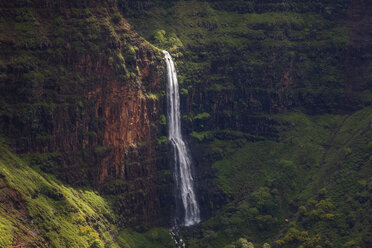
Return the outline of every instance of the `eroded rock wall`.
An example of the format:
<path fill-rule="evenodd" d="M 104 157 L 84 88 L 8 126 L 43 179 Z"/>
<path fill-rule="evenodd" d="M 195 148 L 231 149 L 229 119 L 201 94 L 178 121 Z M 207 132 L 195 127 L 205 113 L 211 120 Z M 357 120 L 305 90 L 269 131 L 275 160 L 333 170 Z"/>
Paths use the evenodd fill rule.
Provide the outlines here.
<path fill-rule="evenodd" d="M 170 196 L 169 178 L 166 149 L 157 143 L 157 139 L 164 134 L 164 128 L 159 122 L 163 110 L 164 67 L 161 53 L 140 37 L 119 13 L 114 1 L 49 1 L 1 1 L 1 94 L 1 127 L 11 146 L 19 153 L 25 153 L 32 157 L 31 163 L 73 185 L 94 185 L 107 195 L 118 195 L 115 205 L 123 215 L 123 223 L 138 223 L 139 220 L 153 222 L 166 222 L 169 204 L 164 201 Z"/>

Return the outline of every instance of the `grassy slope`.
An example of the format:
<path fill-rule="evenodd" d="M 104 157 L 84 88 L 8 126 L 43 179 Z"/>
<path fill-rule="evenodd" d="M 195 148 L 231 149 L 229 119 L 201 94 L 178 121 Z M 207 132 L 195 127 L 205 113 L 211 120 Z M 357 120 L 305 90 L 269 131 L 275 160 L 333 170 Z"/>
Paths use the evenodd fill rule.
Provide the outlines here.
<path fill-rule="evenodd" d="M 119 237 L 118 242 L 121 247 L 138 248 L 148 248 L 146 247 L 160 248 L 173 247 L 173 243 L 166 229 L 162 228 L 154 228 L 144 233 L 140 233 L 134 232 L 128 229 L 122 230 Z"/>
<path fill-rule="evenodd" d="M 9 207 L 6 202 L 0 202 L 0 247 L 9 247 L 16 242 L 25 244 L 30 243 L 42 247 L 126 247 L 130 248 L 143 247 L 143 242 L 152 243 L 158 247 L 166 247 L 170 240 L 166 229 L 151 230 L 147 236 L 128 230 L 119 233 L 119 228 L 115 224 L 116 217 L 110 205 L 110 201 L 102 197 L 90 188 L 73 188 L 62 183 L 53 176 L 42 172 L 37 168 L 29 168 L 27 161 L 9 151 L 3 142 L 0 146 L 0 179 L 6 182 L 0 190 L 1 196 L 5 198 L 14 190 L 18 192 L 21 197 L 14 200 L 14 205 Z M 16 206 L 25 204 L 27 212 L 21 213 L 22 209 Z"/>

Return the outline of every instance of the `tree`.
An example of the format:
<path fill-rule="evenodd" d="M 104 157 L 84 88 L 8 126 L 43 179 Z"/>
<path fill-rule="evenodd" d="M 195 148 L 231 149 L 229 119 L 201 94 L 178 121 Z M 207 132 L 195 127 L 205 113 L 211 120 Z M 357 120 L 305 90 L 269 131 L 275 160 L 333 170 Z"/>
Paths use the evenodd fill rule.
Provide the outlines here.
<path fill-rule="evenodd" d="M 237 242 L 237 248 L 254 248 L 254 247 L 253 243 L 249 242 L 244 238 L 240 238 Z"/>

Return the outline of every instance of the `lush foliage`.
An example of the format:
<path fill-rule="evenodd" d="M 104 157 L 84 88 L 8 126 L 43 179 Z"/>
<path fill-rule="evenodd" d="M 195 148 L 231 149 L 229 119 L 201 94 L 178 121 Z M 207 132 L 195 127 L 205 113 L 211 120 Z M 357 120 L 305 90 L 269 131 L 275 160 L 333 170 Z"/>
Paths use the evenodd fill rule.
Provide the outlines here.
<path fill-rule="evenodd" d="M 110 247 L 150 247 L 145 244 L 151 244 L 155 247 L 167 247 L 171 241 L 166 229 L 154 229 L 145 234 L 136 233 L 128 229 L 119 232 L 118 226 L 115 225 L 117 217 L 111 205 L 111 201 L 101 196 L 91 188 L 74 188 L 64 184 L 52 175 L 41 172 L 38 167 L 31 168 L 27 160 L 22 159 L 9 151 L 5 145 L 0 143 L 0 182 L 3 186 L 0 190 L 0 246 L 6 248 L 16 244 L 18 236 L 22 237 L 20 242 L 27 240 L 41 247 L 87 247 L 91 248 Z M 15 208 L 11 203 L 21 206 Z M 10 202 L 3 202 L 4 199 Z M 15 197 L 13 192 L 17 192 Z"/>
<path fill-rule="evenodd" d="M 203 141 L 215 158 L 221 158 L 212 165 L 217 169 L 216 184 L 233 200 L 217 212 L 217 215 L 204 223 L 201 228 L 203 234 L 191 239 L 191 247 L 221 247 L 241 237 L 261 245 L 265 242 L 269 242 L 276 247 L 347 247 L 368 246 L 370 242 L 370 211 L 368 207 L 372 194 L 370 187 L 371 177 L 371 145 L 369 141 L 371 137 L 370 121 L 372 117 L 372 109 L 369 107 L 350 116 L 330 115 L 309 116 L 299 113 L 290 113 L 273 116 L 280 124 L 282 131 L 278 140 L 265 139 L 261 141 L 251 142 L 239 136 L 233 140 L 218 139 L 211 133 L 209 139 Z M 281 238 L 273 239 L 278 233 Z M 287 230 L 283 234 L 280 230 Z"/>

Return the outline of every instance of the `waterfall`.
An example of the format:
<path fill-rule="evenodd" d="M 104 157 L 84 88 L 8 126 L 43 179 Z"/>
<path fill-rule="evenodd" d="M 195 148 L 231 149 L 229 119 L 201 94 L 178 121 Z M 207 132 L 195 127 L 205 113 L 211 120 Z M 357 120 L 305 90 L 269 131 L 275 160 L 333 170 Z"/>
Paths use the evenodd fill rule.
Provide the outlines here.
<path fill-rule="evenodd" d="M 194 188 L 194 182 L 191 170 L 191 161 L 187 146 L 182 136 L 181 131 L 180 102 L 178 81 L 176 71 L 173 60 L 167 51 L 163 51 L 167 67 L 167 111 L 168 133 L 168 139 L 172 147 L 173 151 L 174 174 L 174 178 L 176 186 L 176 197 L 181 204 L 182 210 L 180 206 L 176 214 L 176 225 L 190 226 L 200 222 L 200 212 Z"/>

